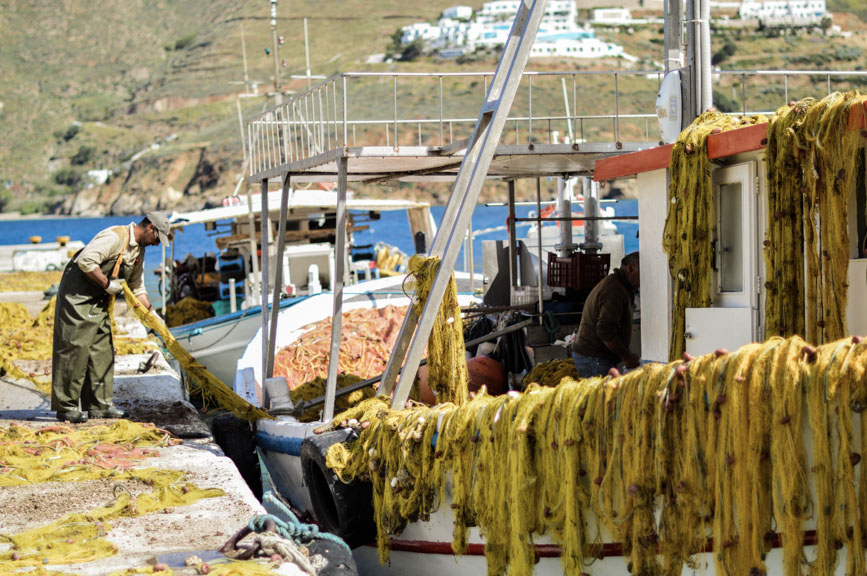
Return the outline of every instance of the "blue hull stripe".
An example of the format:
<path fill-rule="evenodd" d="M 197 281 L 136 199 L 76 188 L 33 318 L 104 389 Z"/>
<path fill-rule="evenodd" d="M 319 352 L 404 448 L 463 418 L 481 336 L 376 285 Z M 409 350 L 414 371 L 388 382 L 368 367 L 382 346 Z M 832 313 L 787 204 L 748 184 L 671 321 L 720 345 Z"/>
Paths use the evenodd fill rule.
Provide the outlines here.
<path fill-rule="evenodd" d="M 257 445 L 261 448 L 271 452 L 275 452 L 295 456 L 300 456 L 300 449 L 304 438 L 278 436 L 260 431 L 257 431 L 256 436 Z"/>

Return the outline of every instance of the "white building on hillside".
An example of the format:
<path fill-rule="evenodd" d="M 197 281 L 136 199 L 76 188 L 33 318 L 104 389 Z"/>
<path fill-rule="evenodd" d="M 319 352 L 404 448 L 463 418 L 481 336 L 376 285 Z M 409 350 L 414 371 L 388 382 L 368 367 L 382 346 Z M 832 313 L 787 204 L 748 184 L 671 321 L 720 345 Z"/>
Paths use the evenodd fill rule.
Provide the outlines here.
<path fill-rule="evenodd" d="M 473 11 L 472 7 L 460 5 L 462 6 L 455 6 L 445 9 L 442 14 L 442 19 L 467 20 L 473 16 Z"/>
<path fill-rule="evenodd" d="M 631 12 L 627 9 L 621 8 L 602 8 L 600 9 L 594 9 L 592 20 L 594 23 L 605 24 L 630 24 L 632 20 Z"/>
<path fill-rule="evenodd" d="M 455 6 L 445 10 L 436 25 L 418 23 L 401 28 L 401 43 L 408 44 L 418 39 L 424 40 L 431 49 L 439 50 L 441 55 L 451 56 L 474 51 L 480 48 L 495 48 L 506 44 L 513 20 L 520 6 L 520 0 L 494 0 L 483 4 L 479 12 L 474 15 L 468 6 Z M 583 58 L 616 57 L 633 58 L 624 54 L 622 48 L 615 44 L 599 41 L 590 27 L 582 27 L 577 24 L 577 9 L 575 0 L 550 0 L 531 51 L 532 57 L 560 57 Z M 619 10 L 611 17 L 629 15 L 629 10 Z"/>
<path fill-rule="evenodd" d="M 769 0 L 761 2 L 754 0 L 743 0 L 739 12 L 740 19 L 757 19 L 767 23 L 808 24 L 819 24 L 828 14 L 825 0 Z"/>

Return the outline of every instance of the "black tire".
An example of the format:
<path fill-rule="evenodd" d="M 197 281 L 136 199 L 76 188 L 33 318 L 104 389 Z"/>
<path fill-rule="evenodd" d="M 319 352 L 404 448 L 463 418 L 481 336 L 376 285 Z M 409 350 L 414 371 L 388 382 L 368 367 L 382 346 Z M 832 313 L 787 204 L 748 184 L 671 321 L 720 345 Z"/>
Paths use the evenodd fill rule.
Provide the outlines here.
<path fill-rule="evenodd" d="M 255 437 L 251 424 L 247 421 L 238 418 L 231 414 L 221 414 L 214 419 L 212 425 L 212 433 L 215 441 L 223 451 L 233 462 L 256 498 L 261 501 L 263 490 L 258 456 L 256 450 Z"/>
<path fill-rule="evenodd" d="M 352 548 L 372 542 L 377 538 L 373 520 L 372 489 L 371 484 L 355 480 L 346 485 L 325 464 L 327 450 L 330 446 L 347 441 L 352 434 L 351 430 L 340 430 L 306 438 L 301 446 L 302 473 L 310 495 L 314 514 L 322 530 L 339 536 Z"/>
<path fill-rule="evenodd" d="M 312 541 L 308 547 L 311 556 L 315 555 L 319 555 L 326 559 L 328 563 L 317 572 L 317 576 L 358 576 L 358 572 L 357 567 L 351 554 L 345 547 L 330 540 L 317 538 Z"/>

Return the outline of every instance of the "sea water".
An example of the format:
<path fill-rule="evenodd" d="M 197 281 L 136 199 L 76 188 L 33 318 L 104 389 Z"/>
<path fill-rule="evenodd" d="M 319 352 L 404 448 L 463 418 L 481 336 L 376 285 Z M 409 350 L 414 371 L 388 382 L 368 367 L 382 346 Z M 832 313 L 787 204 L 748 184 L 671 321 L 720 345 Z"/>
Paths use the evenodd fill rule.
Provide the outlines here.
<path fill-rule="evenodd" d="M 100 231 L 111 226 L 122 225 L 140 221 L 141 216 L 109 216 L 98 218 L 59 218 L 51 217 L 0 221 L 0 244 L 27 244 L 31 236 L 41 236 L 45 242 L 53 242 L 57 236 L 66 235 L 86 243 Z M 380 213 L 380 219 L 362 223 L 370 228 L 353 233 L 353 243 L 357 246 L 371 245 L 381 242 L 395 246 L 405 253 L 413 254 L 415 250 L 406 213 L 402 211 Z M 507 206 L 492 206 L 478 205 L 473 214 L 472 225 L 474 231 L 473 252 L 473 269 L 480 274 L 482 270 L 482 240 L 508 240 L 508 233 L 505 227 L 508 210 Z M 174 259 L 181 260 L 189 253 L 198 256 L 215 251 L 214 237 L 227 233 L 229 225 L 228 221 L 218 223 L 215 231 L 206 231 L 203 224 L 189 225 L 176 234 Z M 145 283 L 151 298 L 157 306 L 161 301 L 159 295 L 159 278 L 155 273 L 160 263 L 162 247 L 147 247 L 145 257 Z M 639 249 L 637 221 L 633 220 L 615 222 L 620 233 L 624 235 L 626 254 Z M 616 216 L 637 216 L 637 200 L 620 200 L 604 204 L 614 208 Z M 535 205 L 516 206 L 517 218 L 527 217 L 535 211 Z M 432 206 L 431 214 L 439 227 L 445 206 Z M 463 249 L 457 260 L 456 270 L 466 269 Z M 519 225 L 516 236 L 523 238 L 527 233 L 527 227 Z"/>

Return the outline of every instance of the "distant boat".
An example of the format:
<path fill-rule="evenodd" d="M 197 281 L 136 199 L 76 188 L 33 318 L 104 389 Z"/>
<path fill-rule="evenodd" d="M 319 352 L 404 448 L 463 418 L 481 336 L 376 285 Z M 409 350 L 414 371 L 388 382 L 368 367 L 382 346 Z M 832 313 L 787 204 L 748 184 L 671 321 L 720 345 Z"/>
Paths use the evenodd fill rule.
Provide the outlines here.
<path fill-rule="evenodd" d="M 200 211 L 172 214 L 170 219 L 173 229 L 203 223 L 208 229 L 229 226 L 228 233 L 214 238 L 218 255 L 209 261 L 205 258 L 195 259 L 200 266 L 213 265 L 212 269 L 193 274 L 196 293 L 212 295 L 216 316 L 171 328 L 173 335 L 191 354 L 222 381 L 229 384 L 233 382 L 237 361 L 261 324 L 261 310 L 258 265 L 261 235 L 260 226 L 261 200 L 259 194 L 253 196 L 254 234 L 250 234 L 250 210 L 245 197 L 234 197 L 219 207 Z M 309 297 L 331 289 L 336 257 L 333 243 L 337 194 L 329 190 L 310 189 L 306 190 L 290 190 L 283 268 L 282 297 L 279 304 L 281 309 L 291 307 Z M 401 200 L 368 200 L 349 198 L 346 203 L 348 210 L 360 216 L 357 221 L 377 220 L 379 212 L 401 210 L 408 213 L 412 233 L 422 232 L 431 238 L 436 227 L 431 217 L 428 204 Z M 350 284 L 371 279 L 378 274 L 373 247 L 363 247 L 360 258 L 350 263 Z M 272 229 L 279 220 L 280 191 L 271 191 L 268 198 Z M 365 224 L 350 227 L 350 232 L 368 229 Z M 164 283 L 171 284 L 177 290 L 177 278 Z M 251 256 L 254 245 L 257 252 L 256 262 Z"/>

